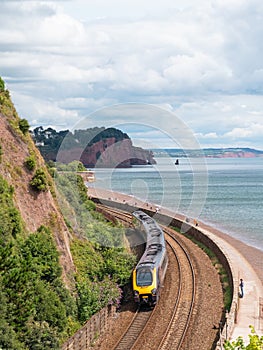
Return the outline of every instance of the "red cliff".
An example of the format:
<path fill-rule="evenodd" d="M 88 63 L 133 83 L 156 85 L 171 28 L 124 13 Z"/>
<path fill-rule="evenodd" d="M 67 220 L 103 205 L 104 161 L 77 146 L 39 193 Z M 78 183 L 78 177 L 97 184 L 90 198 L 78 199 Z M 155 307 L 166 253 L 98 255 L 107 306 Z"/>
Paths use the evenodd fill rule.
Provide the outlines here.
<path fill-rule="evenodd" d="M 133 165 L 140 165 L 157 164 L 153 157 L 153 153 L 150 151 L 142 149 L 143 148 L 133 146 L 131 139 L 125 139 L 117 142 L 115 138 L 111 136 L 111 138 L 104 139 L 97 142 L 90 146 L 87 146 L 84 150 L 80 148 L 74 148 L 70 150 L 64 151 L 59 151 L 57 159 L 59 162 L 68 163 L 75 160 L 79 160 L 87 167 L 130 167 Z"/>

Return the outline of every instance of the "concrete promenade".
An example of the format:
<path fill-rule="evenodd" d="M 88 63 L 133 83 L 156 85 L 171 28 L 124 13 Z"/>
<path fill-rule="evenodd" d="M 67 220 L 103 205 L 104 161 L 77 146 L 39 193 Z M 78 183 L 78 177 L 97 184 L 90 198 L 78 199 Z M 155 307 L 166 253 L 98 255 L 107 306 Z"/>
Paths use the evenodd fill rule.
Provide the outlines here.
<path fill-rule="evenodd" d="M 244 295 L 242 299 L 237 295 L 235 295 L 233 300 L 236 300 L 238 311 L 236 317 L 236 321 L 233 325 L 231 334 L 227 334 L 227 338 L 234 339 L 241 335 L 247 343 L 248 339 L 248 335 L 250 332 L 249 324 L 255 328 L 257 335 L 263 335 L 263 286 L 259 277 L 251 265 L 244 256 L 239 251 L 237 248 L 228 242 L 227 235 L 224 235 L 224 239 L 217 234 L 218 231 L 198 221 L 198 229 L 210 238 L 217 244 L 227 257 L 230 262 L 236 288 L 235 293 L 240 292 L 239 285 L 241 277 L 244 282 Z M 132 196 L 101 189 L 89 187 L 88 192 L 89 198 L 99 198 L 103 205 L 103 200 L 109 201 L 110 200 L 118 203 L 125 204 L 135 207 L 139 207 L 143 209 L 150 210 L 184 221 L 185 221 L 185 217 L 181 215 L 173 213 L 167 209 L 148 203 L 142 201 Z M 194 224 L 194 220 L 191 220 L 190 224 Z M 262 270 L 263 268 L 263 260 L 262 262 Z"/>
<path fill-rule="evenodd" d="M 201 223 L 199 229 L 203 232 L 215 242 L 225 254 L 230 262 L 233 275 L 236 280 L 236 285 L 239 286 L 240 280 L 242 278 L 244 282 L 244 296 L 241 298 L 237 295 L 238 313 L 237 311 L 236 323 L 234 323 L 232 333 L 227 336 L 231 339 L 235 339 L 239 336 L 243 336 L 247 343 L 250 330 L 249 325 L 254 327 L 258 335 L 263 335 L 263 310 L 260 309 L 263 308 L 263 286 L 257 274 L 244 256 L 233 246 L 226 241 L 212 233 L 211 231 L 203 228 Z M 240 287 L 239 288 L 237 293 L 241 293 Z M 262 301 L 262 304 L 259 302 Z"/>

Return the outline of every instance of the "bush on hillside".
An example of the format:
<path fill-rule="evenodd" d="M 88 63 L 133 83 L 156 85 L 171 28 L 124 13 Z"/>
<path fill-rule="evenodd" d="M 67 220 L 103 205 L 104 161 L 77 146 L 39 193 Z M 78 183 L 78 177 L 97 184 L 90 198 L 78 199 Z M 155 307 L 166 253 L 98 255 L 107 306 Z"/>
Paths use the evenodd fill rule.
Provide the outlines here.
<path fill-rule="evenodd" d="M 0 76 L 0 92 L 3 92 L 5 89 L 5 84 L 2 78 Z"/>
<path fill-rule="evenodd" d="M 19 121 L 19 129 L 23 132 L 21 133 L 26 134 L 28 131 L 30 127 L 30 126 L 27 120 L 26 119 L 22 119 L 20 120 Z"/>
<path fill-rule="evenodd" d="M 35 174 L 30 182 L 31 187 L 38 191 L 47 191 L 48 187 L 47 177 L 45 171 L 42 169 L 37 169 L 35 173 Z"/>
<path fill-rule="evenodd" d="M 32 155 L 28 157 L 25 160 L 25 165 L 28 170 L 33 171 L 31 170 L 35 169 L 36 165 L 36 160 L 34 156 Z"/>
<path fill-rule="evenodd" d="M 62 165 L 63 172 L 58 171 L 55 178 L 58 191 L 58 197 L 61 204 L 62 211 L 70 227 L 74 227 L 74 231 L 77 232 L 82 239 L 74 239 L 71 243 L 71 250 L 75 266 L 78 272 L 76 276 L 78 295 L 78 308 L 79 318 L 81 322 L 85 322 L 89 317 L 109 303 L 118 303 L 121 296 L 121 292 L 119 285 L 123 286 L 129 281 L 132 269 L 135 264 L 135 256 L 126 251 L 124 243 L 124 234 L 125 232 L 123 227 L 115 227 L 111 224 L 105 221 L 105 219 L 96 212 L 94 203 L 87 198 L 87 189 L 82 178 L 77 174 L 66 170 L 73 167 Z M 71 211 L 64 204 L 66 200 L 71 205 Z"/>
<path fill-rule="evenodd" d="M 41 350 L 49 350 L 54 349 L 59 350 L 60 348 L 59 344 L 60 344 L 59 340 L 58 333 L 56 329 L 52 329 L 47 322 L 43 321 L 41 322 L 32 321 L 28 322 L 27 327 L 25 343 L 27 345 L 28 349 Z"/>
<path fill-rule="evenodd" d="M 13 204 L 13 197 L 14 190 L 0 175 L 0 216 L 1 220 L 0 231 L 0 343 L 0 349 L 18 350 L 35 349 L 59 349 L 58 341 L 72 334 L 71 325 L 75 326 L 77 318 L 77 305 L 75 300 L 64 286 L 61 277 L 62 270 L 59 261 L 59 256 L 50 230 L 42 226 L 34 233 L 26 237 L 20 214 Z M 69 324 L 67 319 L 71 320 Z"/>

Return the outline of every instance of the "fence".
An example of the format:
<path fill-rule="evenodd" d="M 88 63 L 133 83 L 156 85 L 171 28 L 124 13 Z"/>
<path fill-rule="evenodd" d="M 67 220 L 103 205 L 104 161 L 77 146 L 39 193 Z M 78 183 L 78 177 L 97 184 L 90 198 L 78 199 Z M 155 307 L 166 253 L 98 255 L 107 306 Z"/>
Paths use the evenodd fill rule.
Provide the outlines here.
<path fill-rule="evenodd" d="M 90 320 L 77 332 L 62 346 L 62 350 L 88 350 L 91 346 L 93 342 L 97 339 L 99 335 L 103 334 L 106 330 L 109 331 L 111 326 L 111 322 L 116 312 L 116 307 L 112 305 L 109 305 L 96 314 L 92 316 Z"/>

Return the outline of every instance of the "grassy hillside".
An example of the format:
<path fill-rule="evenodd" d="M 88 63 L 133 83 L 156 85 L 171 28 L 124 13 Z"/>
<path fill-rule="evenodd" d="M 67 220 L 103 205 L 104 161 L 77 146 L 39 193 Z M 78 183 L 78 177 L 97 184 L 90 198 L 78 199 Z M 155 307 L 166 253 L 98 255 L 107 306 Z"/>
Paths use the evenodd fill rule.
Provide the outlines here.
<path fill-rule="evenodd" d="M 4 82 L 0 78 L 0 316 L 0 349 L 59 349 L 61 344 L 71 335 L 93 314 L 110 302 L 118 302 L 121 296 L 120 286 L 128 281 L 135 258 L 125 249 L 124 232 L 122 228 L 113 227 L 95 212 L 93 203 L 88 200 L 83 180 L 74 171 L 74 164 L 63 170 L 47 168 L 40 154 L 36 148 L 28 132 L 29 128 L 27 120 L 18 117 L 8 92 L 5 88 Z"/>

